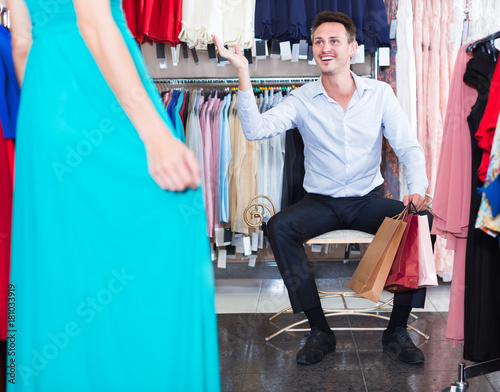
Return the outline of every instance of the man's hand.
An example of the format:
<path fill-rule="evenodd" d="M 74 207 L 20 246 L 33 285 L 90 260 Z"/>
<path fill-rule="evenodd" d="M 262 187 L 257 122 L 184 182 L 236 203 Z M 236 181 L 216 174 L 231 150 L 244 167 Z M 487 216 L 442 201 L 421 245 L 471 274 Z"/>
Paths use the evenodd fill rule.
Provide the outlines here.
<path fill-rule="evenodd" d="M 222 43 L 216 35 L 212 34 L 211 36 L 214 43 L 215 44 L 220 55 L 228 60 L 233 67 L 240 73 L 240 70 L 244 70 L 248 69 L 248 61 L 244 55 L 242 54 L 241 50 L 237 44 L 234 48 L 235 52 L 225 48 Z"/>
<path fill-rule="evenodd" d="M 426 209 L 427 207 L 425 198 L 418 194 L 414 194 L 410 195 L 404 196 L 403 200 L 404 206 L 408 206 L 412 207 L 411 202 L 413 205 L 417 210 L 418 211 L 414 211 L 411 207 L 408 212 L 411 213 L 422 211 Z"/>
<path fill-rule="evenodd" d="M 248 60 L 246 58 L 242 53 L 240 48 L 237 44 L 235 47 L 235 53 L 225 48 L 222 43 L 216 35 L 212 34 L 212 40 L 216 46 L 219 53 L 222 57 L 226 58 L 235 69 L 238 73 L 239 83 L 239 89 L 242 91 L 247 91 L 252 88 L 249 70 Z"/>

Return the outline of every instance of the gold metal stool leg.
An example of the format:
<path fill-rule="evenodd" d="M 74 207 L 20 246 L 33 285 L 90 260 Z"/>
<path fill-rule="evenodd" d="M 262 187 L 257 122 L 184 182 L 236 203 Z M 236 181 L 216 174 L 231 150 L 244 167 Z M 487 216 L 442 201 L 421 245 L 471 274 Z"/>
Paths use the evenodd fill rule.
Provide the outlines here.
<path fill-rule="evenodd" d="M 377 313 L 385 307 L 391 307 L 393 302 L 393 298 L 386 301 L 380 302 L 377 305 L 370 308 L 350 308 L 347 303 L 346 297 L 364 298 L 353 292 L 329 291 L 319 291 L 320 299 L 336 297 L 341 297 L 344 308 L 324 308 L 325 317 L 339 316 L 348 314 L 379 318 L 385 320 L 389 320 L 389 317 L 380 315 Z M 273 334 L 265 338 L 266 342 L 284 332 L 306 332 L 310 329 L 298 328 L 293 328 L 308 321 L 305 319 L 291 324 L 285 327 Z M 342 328 L 330 328 L 334 331 L 352 331 L 367 330 L 371 331 L 386 330 L 382 327 L 366 327 L 364 328 L 348 327 Z M 422 336 L 428 341 L 431 337 L 418 329 L 408 324 L 407 327 Z M 283 309 L 269 318 L 269 320 L 272 320 L 283 313 L 292 311 L 290 306 Z M 418 318 L 414 313 L 409 314 L 416 320 Z"/>

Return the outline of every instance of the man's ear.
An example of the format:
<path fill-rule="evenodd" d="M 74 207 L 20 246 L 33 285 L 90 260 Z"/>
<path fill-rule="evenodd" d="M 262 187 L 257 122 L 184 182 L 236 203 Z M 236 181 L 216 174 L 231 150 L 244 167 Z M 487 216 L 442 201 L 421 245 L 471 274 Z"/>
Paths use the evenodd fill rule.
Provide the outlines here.
<path fill-rule="evenodd" d="M 349 45 L 350 45 L 350 49 L 349 56 L 352 58 L 356 52 L 358 47 L 358 43 L 357 40 L 353 40 Z"/>

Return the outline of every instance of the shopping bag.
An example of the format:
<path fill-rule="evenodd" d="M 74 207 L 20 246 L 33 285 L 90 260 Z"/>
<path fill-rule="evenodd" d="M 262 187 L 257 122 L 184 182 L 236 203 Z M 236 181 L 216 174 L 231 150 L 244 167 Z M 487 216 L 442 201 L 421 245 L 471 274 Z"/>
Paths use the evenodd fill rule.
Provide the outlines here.
<path fill-rule="evenodd" d="M 426 286 L 437 286 L 438 284 L 433 252 L 429 229 L 428 216 L 423 215 L 418 217 L 418 227 L 419 249 L 419 274 L 418 285 L 419 287 Z"/>
<path fill-rule="evenodd" d="M 398 215 L 398 219 L 390 218 L 385 218 L 367 249 L 347 286 L 349 288 L 362 296 L 375 302 L 378 302 L 383 289 L 406 226 L 406 223 L 402 221 Z"/>
<path fill-rule="evenodd" d="M 400 292 L 417 289 L 418 287 L 419 265 L 419 250 L 418 227 L 418 216 L 413 214 L 409 214 L 402 220 L 407 224 L 397 252 L 384 288 L 387 291 L 395 293 Z"/>

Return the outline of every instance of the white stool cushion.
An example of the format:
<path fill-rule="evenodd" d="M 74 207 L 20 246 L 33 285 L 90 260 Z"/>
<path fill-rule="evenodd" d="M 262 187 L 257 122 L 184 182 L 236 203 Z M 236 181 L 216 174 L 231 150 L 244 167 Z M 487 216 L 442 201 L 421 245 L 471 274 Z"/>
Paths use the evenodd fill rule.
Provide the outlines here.
<path fill-rule="evenodd" d="M 309 244 L 318 244 L 341 243 L 347 244 L 350 243 L 370 243 L 375 235 L 364 232 L 356 230 L 335 230 L 323 234 L 303 242 Z"/>

